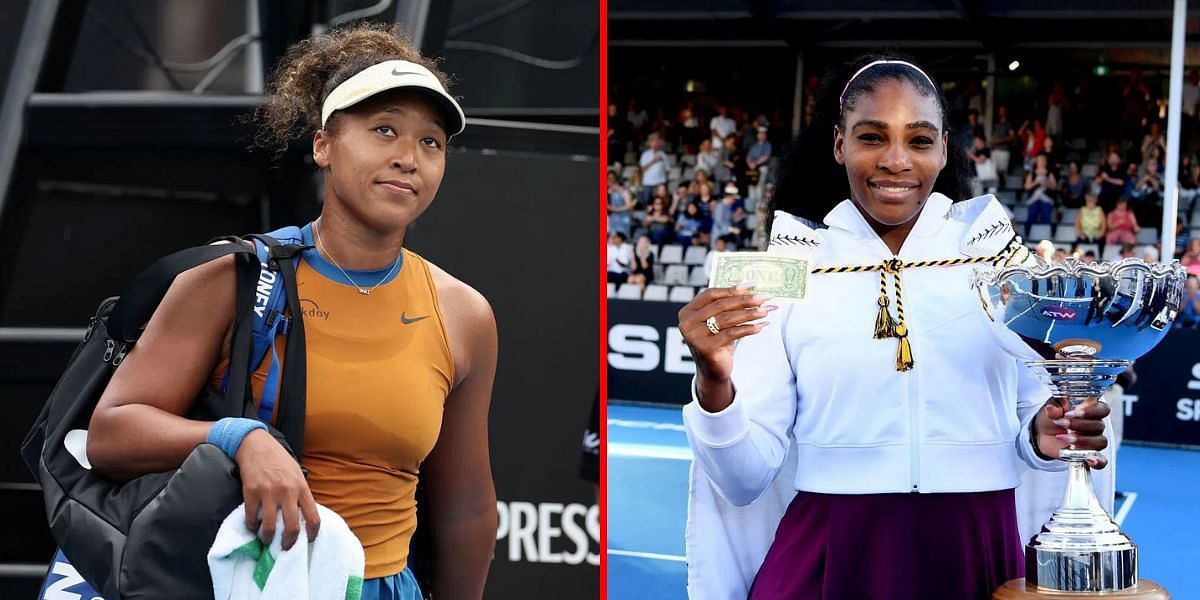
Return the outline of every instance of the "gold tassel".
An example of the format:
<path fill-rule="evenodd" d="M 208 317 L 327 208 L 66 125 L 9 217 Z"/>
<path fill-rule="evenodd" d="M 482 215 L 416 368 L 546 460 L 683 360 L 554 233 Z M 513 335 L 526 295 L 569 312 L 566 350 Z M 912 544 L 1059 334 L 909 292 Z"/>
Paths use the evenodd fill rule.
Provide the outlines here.
<path fill-rule="evenodd" d="M 903 324 L 899 324 L 896 328 L 897 337 L 899 337 L 896 362 L 896 370 L 900 372 L 908 371 L 912 368 L 914 363 L 911 353 L 911 348 L 907 336 L 907 332 L 906 328 Z"/>
<path fill-rule="evenodd" d="M 879 307 L 874 334 L 874 339 L 882 339 L 895 337 L 896 322 L 891 317 L 888 310 L 888 299 L 885 292 L 879 296 L 878 303 Z"/>

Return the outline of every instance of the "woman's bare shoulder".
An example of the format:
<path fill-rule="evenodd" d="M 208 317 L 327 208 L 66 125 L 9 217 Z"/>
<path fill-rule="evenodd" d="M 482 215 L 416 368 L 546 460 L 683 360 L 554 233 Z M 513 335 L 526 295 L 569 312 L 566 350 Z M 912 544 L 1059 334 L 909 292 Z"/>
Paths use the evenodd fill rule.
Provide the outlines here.
<path fill-rule="evenodd" d="M 435 264 L 426 259 L 443 311 L 449 317 L 470 321 L 474 321 L 476 325 L 490 325 L 494 330 L 495 321 L 490 304 L 482 294 L 469 285 L 456 278 Z"/>
<path fill-rule="evenodd" d="M 427 261 L 445 321 L 446 331 L 455 366 L 455 387 L 470 375 L 477 367 L 483 371 L 494 370 L 498 347 L 496 320 L 490 304 L 482 294 L 467 284 L 454 277 L 433 263 Z"/>

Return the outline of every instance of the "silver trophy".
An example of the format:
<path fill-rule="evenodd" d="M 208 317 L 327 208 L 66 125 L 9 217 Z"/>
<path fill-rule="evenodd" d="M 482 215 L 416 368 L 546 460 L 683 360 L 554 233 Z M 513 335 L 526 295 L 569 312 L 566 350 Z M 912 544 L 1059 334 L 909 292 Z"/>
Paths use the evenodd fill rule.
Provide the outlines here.
<path fill-rule="evenodd" d="M 1164 338 L 1180 308 L 1186 273 L 1177 261 L 1153 265 L 1131 258 L 1115 262 L 1086 264 L 1073 258 L 1053 265 L 1031 257 L 1024 264 L 976 271 L 974 279 L 989 317 L 1016 333 L 1044 359 L 1026 362 L 1054 389 L 1053 397 L 1074 407 L 1101 396 L 1130 365 Z M 1068 485 L 1060 507 L 1026 546 L 1026 582 L 1039 590 L 1062 592 L 1110 592 L 1133 589 L 1139 583 L 1136 546 L 1113 521 L 1096 498 L 1086 460 L 1099 452 L 1075 449 L 1073 445 L 1060 451 L 1059 459 L 1069 463 Z"/>

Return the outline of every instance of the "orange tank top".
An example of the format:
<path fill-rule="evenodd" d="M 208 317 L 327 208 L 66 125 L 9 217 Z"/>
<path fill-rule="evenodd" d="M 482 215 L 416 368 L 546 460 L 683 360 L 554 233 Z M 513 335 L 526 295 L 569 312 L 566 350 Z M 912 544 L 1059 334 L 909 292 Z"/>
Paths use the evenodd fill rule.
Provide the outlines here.
<path fill-rule="evenodd" d="M 362 296 L 333 266 L 310 249 L 297 269 L 297 283 L 304 314 L 307 356 L 307 389 L 303 464 L 308 470 L 308 483 L 316 501 L 341 515 L 359 539 L 365 550 L 365 578 L 376 578 L 398 573 L 406 567 L 410 541 L 417 525 L 415 495 L 421 463 L 438 441 L 445 400 L 454 382 L 454 365 L 429 266 L 419 255 L 405 249 L 395 277 Z M 259 399 L 270 361 L 269 356 L 253 375 L 254 396 Z M 349 272 L 359 283 L 379 281 L 384 272 Z M 212 383 L 219 387 L 229 362 L 224 359 L 213 374 Z M 283 358 L 286 342 L 282 337 L 276 340 L 276 351 Z"/>

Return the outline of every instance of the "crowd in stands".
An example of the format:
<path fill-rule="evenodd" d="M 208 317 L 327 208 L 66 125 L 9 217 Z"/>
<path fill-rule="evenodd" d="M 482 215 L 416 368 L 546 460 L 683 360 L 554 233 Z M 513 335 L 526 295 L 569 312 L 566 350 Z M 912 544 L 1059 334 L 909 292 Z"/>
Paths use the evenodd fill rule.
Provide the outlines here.
<path fill-rule="evenodd" d="M 771 188 L 767 181 L 777 158 L 769 118 L 763 113 L 754 118 L 739 107 L 715 106 L 705 128 L 693 101 L 677 110 L 675 120 L 663 119 L 664 109 L 657 108 L 654 120 L 633 100 L 623 116 L 615 104 L 610 106 L 609 153 L 611 157 L 606 196 L 610 240 L 608 260 L 609 282 L 615 285 L 630 284 L 640 291 L 667 280 L 702 288 L 708 277 L 695 267 L 702 267 L 708 251 L 752 247 L 763 234 L 767 194 Z M 677 265 L 659 259 L 660 249 L 668 246 L 680 248 Z M 669 266 L 683 267 L 682 272 Z M 684 263 L 684 253 L 691 262 Z"/>
<path fill-rule="evenodd" d="M 1185 84 L 1174 247 L 1163 251 L 1158 230 L 1163 220 L 1165 184 L 1165 92 L 1155 96 L 1136 70 L 1122 80 L 1119 121 L 1096 114 L 1104 103 L 1077 86 L 1069 95 L 1062 84 L 1053 84 L 1044 104 L 1024 111 L 1029 117 L 1015 125 L 1003 101 L 996 106 L 990 137 L 981 122 L 982 94 L 979 85 L 961 81 L 951 92 L 954 143 L 974 161 L 980 193 L 993 193 L 1010 210 L 1016 231 L 1049 262 L 1073 255 L 1084 261 L 1115 260 L 1131 255 L 1154 263 L 1162 256 L 1179 259 L 1189 272 L 1184 308 L 1176 326 L 1200 327 L 1200 218 L 1195 201 L 1200 195 L 1200 119 L 1200 73 L 1189 71 Z M 609 105 L 608 256 L 610 296 L 685 301 L 707 284 L 706 258 L 713 249 L 759 249 L 765 237 L 766 205 L 779 152 L 792 138 L 776 109 L 770 118 L 732 106 L 687 102 L 668 119 L 665 107 L 654 108 L 654 117 L 632 100 L 623 113 L 617 104 Z"/>

